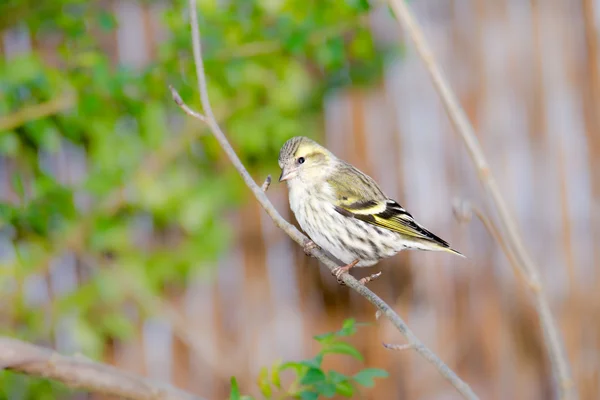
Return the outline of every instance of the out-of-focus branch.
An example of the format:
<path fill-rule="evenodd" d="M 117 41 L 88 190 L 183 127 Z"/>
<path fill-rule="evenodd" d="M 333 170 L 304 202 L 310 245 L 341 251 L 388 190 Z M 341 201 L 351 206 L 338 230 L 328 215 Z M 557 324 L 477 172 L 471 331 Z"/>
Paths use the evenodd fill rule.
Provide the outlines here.
<path fill-rule="evenodd" d="M 204 116 L 201 120 L 207 124 L 215 137 L 244 181 L 273 222 L 302 247 L 309 239 L 280 215 L 267 197 L 264 191 L 254 181 L 235 152 L 216 121 L 210 103 L 201 51 L 201 42 L 197 16 L 196 0 L 189 0 L 194 58 L 202 106 L 204 110 Z M 433 364 L 442 375 L 467 399 L 477 399 L 477 397 L 468 385 L 463 381 L 440 359 L 415 336 L 409 328 L 393 309 L 365 286 L 361 284 L 349 274 L 343 274 L 342 279 L 346 285 L 360 294 L 379 309 L 394 325 L 419 354 Z M 318 248 L 312 248 L 309 252 L 332 271 L 338 266 L 329 258 Z M 176 90 L 171 87 L 171 92 L 174 100 L 187 114 L 195 116 L 183 102 Z"/>
<path fill-rule="evenodd" d="M 388 0 L 399 21 L 406 29 L 415 46 L 417 52 L 422 59 L 445 108 L 451 122 L 463 141 L 474 163 L 480 180 L 498 214 L 500 227 L 507 244 L 517 257 L 519 267 L 528 278 L 529 286 L 534 297 L 537 311 L 544 335 L 546 347 L 554 370 L 561 398 L 569 398 L 575 395 L 568 361 L 564 353 L 563 345 L 556 322 L 550 310 L 549 304 L 543 291 L 539 271 L 525 248 L 515 220 L 510 212 L 490 169 L 474 130 L 442 72 L 425 38 L 422 30 L 405 1 L 401 0 Z"/>
<path fill-rule="evenodd" d="M 494 221 L 486 215 L 483 211 L 467 202 L 460 202 L 462 203 L 455 204 L 453 210 L 457 219 L 461 222 L 467 223 L 471 221 L 474 214 L 484 226 L 490 235 L 499 245 L 509 262 L 515 273 L 515 275 L 522 279 L 526 284 L 532 286 L 533 290 L 539 290 L 528 278 L 525 274 L 512 250 L 506 243 Z"/>
<path fill-rule="evenodd" d="M 74 106 L 76 101 L 74 94 L 68 93 L 52 99 L 46 102 L 39 104 L 27 106 L 13 113 L 4 116 L 0 116 L 0 132 L 2 132 L 10 130 L 20 126 L 27 122 L 49 116 L 68 109 Z"/>
<path fill-rule="evenodd" d="M 214 56 L 208 55 L 204 58 L 207 60 L 227 60 L 237 58 L 245 58 L 274 53 L 279 51 L 284 48 L 282 40 L 277 39 L 271 40 L 252 42 L 238 47 L 230 48 L 224 48 L 216 52 Z M 368 24 L 368 16 L 362 15 L 358 17 L 333 26 L 326 27 L 320 30 L 312 32 L 308 37 L 308 43 L 315 45 L 325 42 L 334 37 L 339 37 L 360 27 Z"/>
<path fill-rule="evenodd" d="M 202 400 L 201 398 L 166 384 L 162 384 L 155 381 L 116 368 L 108 365 L 91 361 L 84 358 L 64 356 L 51 350 L 12 338 L 0 337 L 0 370 L 5 369 L 30 375 L 52 379 L 58 381 L 72 388 L 83 389 L 97 393 L 129 399 L 138 400 Z"/>

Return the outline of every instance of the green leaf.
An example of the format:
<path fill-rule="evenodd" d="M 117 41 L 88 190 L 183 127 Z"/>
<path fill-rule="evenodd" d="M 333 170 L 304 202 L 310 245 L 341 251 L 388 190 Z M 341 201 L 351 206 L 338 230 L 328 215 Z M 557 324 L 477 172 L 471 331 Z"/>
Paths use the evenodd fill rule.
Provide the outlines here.
<path fill-rule="evenodd" d="M 115 337 L 119 339 L 127 339 L 133 337 L 134 333 L 132 321 L 124 316 L 121 312 L 115 312 L 106 315 L 102 318 L 101 322 L 104 326 L 105 330 L 108 332 L 111 337 Z"/>
<path fill-rule="evenodd" d="M 344 381 L 336 384 L 335 388 L 336 392 L 337 393 L 343 396 L 348 397 L 352 397 L 354 393 L 355 389 L 351 383 L 352 382 Z"/>
<path fill-rule="evenodd" d="M 101 10 L 98 14 L 97 19 L 99 27 L 104 31 L 107 32 L 111 31 L 117 27 L 117 21 L 113 14 L 110 13 L 104 10 Z"/>
<path fill-rule="evenodd" d="M 269 398 L 272 396 L 272 392 L 271 387 L 269 380 L 269 371 L 267 367 L 262 367 L 259 373 L 258 380 L 258 385 L 260 389 L 262 394 L 267 398 Z"/>
<path fill-rule="evenodd" d="M 282 364 L 279 368 L 280 371 L 284 371 L 288 369 L 292 369 L 298 374 L 299 374 L 306 368 L 305 364 L 302 363 L 304 362 L 297 362 L 293 361 L 291 362 L 287 362 Z"/>
<path fill-rule="evenodd" d="M 345 55 L 345 49 L 342 37 L 335 37 L 329 39 L 322 45 L 317 48 L 316 56 L 317 60 L 326 70 L 331 71 L 342 69 L 347 59 Z"/>
<path fill-rule="evenodd" d="M 335 337 L 335 333 L 331 332 L 329 333 L 327 333 L 319 335 L 314 336 L 313 339 L 314 339 L 320 343 L 325 344 L 330 343 Z"/>
<path fill-rule="evenodd" d="M 333 383 L 327 382 L 322 382 L 315 384 L 315 386 L 314 386 L 316 390 L 319 394 L 329 398 L 333 397 L 336 393 L 336 387 Z"/>
<path fill-rule="evenodd" d="M 271 382 L 275 387 L 280 388 L 281 388 L 280 372 L 281 365 L 279 363 L 275 363 L 271 368 L 270 377 Z"/>
<path fill-rule="evenodd" d="M 351 318 L 344 321 L 343 325 L 341 330 L 337 332 L 338 337 L 339 336 L 350 336 L 356 333 L 356 323 L 355 319 Z"/>
<path fill-rule="evenodd" d="M 6 132 L 0 132 L 0 154 L 8 155 L 9 156 L 13 156 L 17 154 L 20 148 L 20 141 L 16 133 L 11 131 Z"/>
<path fill-rule="evenodd" d="M 303 400 L 317 400 L 319 396 L 319 393 L 314 391 L 304 391 L 300 393 L 300 398 Z"/>
<path fill-rule="evenodd" d="M 284 42 L 284 48 L 291 53 L 296 54 L 302 52 L 308 42 L 309 36 L 309 31 L 305 30 L 297 30 L 287 37 Z"/>
<path fill-rule="evenodd" d="M 323 354 L 331 353 L 336 354 L 344 354 L 349 355 L 358 360 L 361 361 L 363 360 L 363 357 L 359 351 L 353 346 L 347 343 L 343 342 L 333 342 L 335 343 L 328 344 L 322 351 Z"/>
<path fill-rule="evenodd" d="M 354 375 L 353 378 L 356 382 L 366 387 L 370 387 L 374 386 L 374 378 L 384 378 L 388 377 L 388 373 L 385 370 L 373 368 L 369 368 L 361 371 Z"/>
<path fill-rule="evenodd" d="M 323 382 L 327 379 L 324 373 L 321 369 L 313 368 L 309 368 L 305 374 L 301 377 L 300 382 L 301 385 L 313 385 L 317 383 Z"/>
<path fill-rule="evenodd" d="M 231 387 L 230 395 L 229 399 L 232 400 L 241 400 L 241 397 L 237 381 L 235 377 L 231 377 L 230 383 Z"/>
<path fill-rule="evenodd" d="M 149 101 L 144 104 L 140 119 L 140 125 L 142 132 L 152 147 L 157 146 L 162 142 L 164 136 L 168 130 L 164 106 L 157 101 Z"/>
<path fill-rule="evenodd" d="M 328 371 L 328 381 L 329 381 L 335 384 L 349 380 L 349 377 L 336 371 L 330 370 L 332 371 Z"/>
<path fill-rule="evenodd" d="M 347 3 L 353 8 L 360 12 L 368 11 L 370 8 L 369 1 L 367 0 L 347 0 Z"/>
<path fill-rule="evenodd" d="M 323 354 L 318 354 L 318 355 L 311 359 L 305 360 L 298 362 L 298 364 L 303 365 L 310 368 L 317 368 L 317 369 L 321 368 L 321 366 L 323 359 Z"/>

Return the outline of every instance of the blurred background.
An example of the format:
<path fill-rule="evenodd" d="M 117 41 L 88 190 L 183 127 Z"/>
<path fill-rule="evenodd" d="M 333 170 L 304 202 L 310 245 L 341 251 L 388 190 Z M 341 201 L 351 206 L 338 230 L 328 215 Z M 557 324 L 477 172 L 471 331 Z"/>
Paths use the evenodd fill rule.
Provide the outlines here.
<path fill-rule="evenodd" d="M 260 368 L 274 362 L 312 357 L 319 348 L 312 336 L 338 329 L 347 317 L 366 323 L 350 340 L 366 357 L 363 363 L 333 356 L 325 366 L 348 374 L 364 366 L 386 369 L 391 375 L 361 393 L 367 399 L 452 399 L 460 396 L 426 361 L 411 351 L 391 352 L 381 342 L 402 344 L 402 338 L 387 321 L 375 321 L 375 308 L 337 281 L 281 232 L 262 211 L 205 127 L 181 112 L 171 101 L 166 85 L 173 84 L 190 106 L 199 109 L 185 1 L 71 0 L 44 1 L 4 0 L 0 5 L 0 332 L 69 353 L 80 353 L 217 400 L 229 396 L 229 378 L 236 375 L 242 392 L 258 396 L 256 381 Z M 529 292 L 479 218 L 455 218 L 452 206 L 467 203 L 492 218 L 469 157 L 450 124 L 421 62 L 386 6 L 364 0 L 330 1 L 271 0 L 213 1 L 199 1 L 199 15 L 212 104 L 224 130 L 259 184 L 269 174 L 278 177 L 277 153 L 286 138 L 308 134 L 373 177 L 423 224 L 453 244 L 467 259 L 437 253 L 405 252 L 370 269 L 352 272 L 357 278 L 381 270 L 384 274 L 371 287 L 403 317 L 418 336 L 485 399 L 546 399 L 556 397 L 551 371 Z M 600 398 L 600 270 L 600 83 L 598 61 L 598 24 L 600 5 L 596 0 L 412 0 L 411 5 L 476 130 L 503 193 L 517 217 L 524 240 L 538 266 L 562 334 L 580 398 Z M 102 398 L 68 391 L 48 381 L 0 372 L 0 397 L 9 399 Z M 274 182 L 267 194 L 279 211 L 291 220 L 285 186 Z"/>

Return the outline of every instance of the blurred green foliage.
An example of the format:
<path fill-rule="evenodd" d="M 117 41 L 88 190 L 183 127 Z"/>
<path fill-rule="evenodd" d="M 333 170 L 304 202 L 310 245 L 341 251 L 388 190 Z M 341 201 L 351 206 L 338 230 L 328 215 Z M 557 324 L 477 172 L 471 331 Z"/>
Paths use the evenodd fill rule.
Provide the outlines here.
<path fill-rule="evenodd" d="M 0 240 L 10 243 L 10 249 L 0 253 L 0 303 L 0 332 L 31 340 L 52 339 L 57 322 L 68 315 L 72 339 L 85 354 L 99 358 L 110 339 L 127 340 L 133 336 L 132 321 L 123 315 L 123 304 L 140 302 L 131 292 L 130 281 L 135 281 L 136 289 L 158 296 L 183 286 L 188 277 L 216 259 L 227 246 L 231 228 L 226 219 L 229 210 L 241 203 L 248 193 L 214 141 L 197 122 L 184 115 L 172 102 L 166 86 L 173 84 L 190 106 L 200 110 L 193 67 L 186 1 L 171 1 L 158 15 L 166 33 L 147 66 L 135 68 L 121 64 L 108 44 L 121 23 L 104 1 L 60 0 L 50 2 L 8 0 L 0 3 L 0 29 L 18 29 L 29 32 L 35 50 L 0 60 L 0 160 L 9 170 L 10 193 L 0 193 Z M 246 0 L 229 2 L 199 1 L 199 12 L 209 89 L 215 113 L 246 165 L 258 178 L 276 170 L 277 150 L 286 139 L 295 135 L 318 135 L 323 98 L 328 91 L 337 87 L 370 83 L 380 75 L 384 52 L 376 50 L 364 19 L 369 6 L 365 0 L 329 1 L 274 1 Z M 31 304 L 23 290 L 31 276 L 47 273 L 64 254 L 74 254 L 78 262 L 79 286 L 66 294 L 54 296 L 47 304 Z M 47 159 L 68 159 L 72 153 L 84 154 L 84 161 L 69 165 L 71 179 L 58 172 Z M 0 394 L 9 397 L 15 379 L 6 373 L 0 375 Z M 140 220 L 148 222 L 151 238 L 142 246 L 138 227 Z M 41 398 L 22 388 L 20 398 Z"/>
<path fill-rule="evenodd" d="M 389 375 L 386 371 L 375 368 L 366 368 L 350 376 L 332 370 L 326 371 L 321 367 L 325 356 L 335 354 L 347 355 L 363 362 L 363 358 L 358 349 L 341 339 L 355 334 L 357 325 L 353 319 L 345 320 L 341 330 L 313 337 L 321 344 L 321 350 L 316 356 L 308 360 L 292 361 L 274 365 L 270 368 L 263 368 L 260 373 L 257 382 L 263 399 L 271 399 L 294 398 L 305 400 L 316 400 L 321 397 L 332 398 L 336 396 L 351 397 L 355 396 L 358 391 L 358 385 L 365 387 L 373 387 L 375 383 L 374 378 L 384 378 Z M 230 400 L 253 400 L 253 397 L 241 395 L 236 379 L 232 377 Z M 281 375 L 291 369 L 295 374 L 290 384 L 283 387 Z"/>

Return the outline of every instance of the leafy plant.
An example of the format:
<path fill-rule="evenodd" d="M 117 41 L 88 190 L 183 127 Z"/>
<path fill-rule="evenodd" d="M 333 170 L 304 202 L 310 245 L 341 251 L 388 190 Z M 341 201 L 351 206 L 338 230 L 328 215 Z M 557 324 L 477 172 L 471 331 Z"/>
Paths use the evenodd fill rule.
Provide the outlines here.
<path fill-rule="evenodd" d="M 349 356 L 363 362 L 363 357 L 355 347 L 343 340 L 356 332 L 357 325 L 354 319 L 349 319 L 344 322 L 342 329 L 338 331 L 316 336 L 313 338 L 321 344 L 321 349 L 315 357 L 306 360 L 277 363 L 269 368 L 262 368 L 257 381 L 263 399 L 295 398 L 305 400 L 314 400 L 322 396 L 330 399 L 335 396 L 352 397 L 358 390 L 358 386 L 373 387 L 375 383 L 374 378 L 386 378 L 389 374 L 382 369 L 372 368 L 363 369 L 352 375 L 346 375 L 333 370 L 325 371 L 322 366 L 325 357 L 330 355 L 337 354 Z M 236 380 L 232 377 L 230 400 L 254 399 L 249 396 L 242 396 Z M 294 375 L 292 381 L 284 388 L 281 375 L 287 371 L 292 371 Z"/>
<path fill-rule="evenodd" d="M 125 303 L 143 317 L 147 316 L 139 300 L 132 297 L 128 281 L 134 280 L 142 292 L 160 296 L 175 288 L 181 290 L 191 276 L 208 267 L 226 250 L 232 232 L 224 215 L 245 201 L 246 191 L 237 174 L 224 162 L 215 140 L 180 114 L 169 95 L 168 84 L 176 86 L 189 106 L 198 107 L 185 0 L 174 0 L 156 15 L 163 29 L 169 33 L 157 46 L 148 64 L 134 67 L 117 62 L 106 47 L 123 21 L 102 1 L 60 0 L 49 2 L 8 0 L 0 3 L 0 29 L 24 34 L 33 41 L 33 50 L 0 58 L 0 162 L 11 186 L 7 193 L 0 193 L 0 238 L 6 257 L 0 259 L 0 303 L 8 305 L 0 310 L 1 332 L 30 340 L 47 340 L 61 321 L 68 320 L 72 345 L 90 357 L 100 357 L 111 340 L 131 340 L 135 331 L 132 319 L 122 317 Z M 227 2 L 201 1 L 199 8 L 206 71 L 210 78 L 210 93 L 215 112 L 246 165 L 261 177 L 276 168 L 277 150 L 290 136 L 320 132 L 320 117 L 325 93 L 333 88 L 372 83 L 380 74 L 384 56 L 375 46 L 365 22 L 368 1 L 317 2 L 244 0 Z M 27 296 L 27 282 L 61 268 L 64 255 L 73 258 L 78 283 L 38 305 Z M 17 384 L 9 383 L 2 389 L 8 391 Z M 2 371 L 0 379 L 11 374 Z"/>

